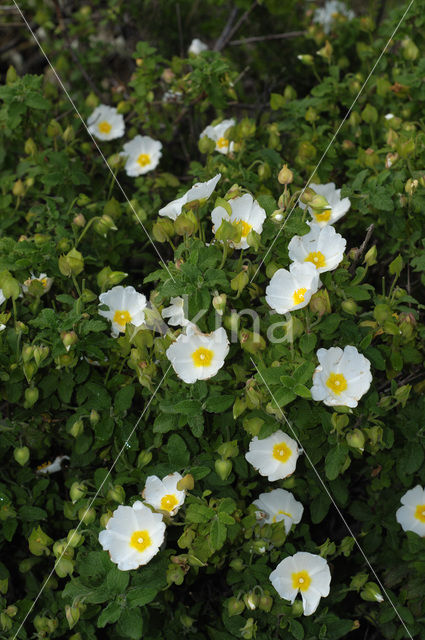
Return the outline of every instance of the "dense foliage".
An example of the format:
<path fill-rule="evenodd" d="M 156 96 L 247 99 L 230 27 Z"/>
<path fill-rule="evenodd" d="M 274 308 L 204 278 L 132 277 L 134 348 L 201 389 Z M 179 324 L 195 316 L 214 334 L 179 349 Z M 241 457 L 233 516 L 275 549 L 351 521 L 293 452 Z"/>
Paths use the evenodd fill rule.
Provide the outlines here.
<path fill-rule="evenodd" d="M 13 27 L 19 34 L 14 60 L 3 53 L 0 93 L 0 286 L 6 299 L 0 310 L 0 396 L 0 523 L 0 638 L 43 638 L 141 638 L 152 639 L 302 638 L 425 638 L 425 540 L 413 532 L 404 532 L 394 517 L 402 495 L 417 484 L 425 486 L 424 246 L 425 164 L 424 1 L 414 3 L 357 100 L 352 104 L 407 7 L 396 7 L 378 24 L 375 15 L 335 20 L 328 35 L 314 20 L 314 4 L 268 0 L 261 2 L 219 2 L 94 2 L 86 4 L 25 1 L 21 7 L 85 122 L 99 103 L 114 105 L 125 118 L 125 138 L 95 144 L 25 27 Z M 305 308 L 283 316 L 271 313 L 264 292 L 276 270 L 289 265 L 288 242 L 308 231 L 306 211 L 294 205 L 318 163 L 313 182 L 334 182 L 351 201 L 351 209 L 335 226 L 347 240 L 346 254 L 336 270 L 322 275 L 323 286 Z M 132 505 L 140 496 L 148 476 L 176 472 L 193 477 L 194 484 L 177 516 L 168 518 L 165 545 L 148 565 L 120 572 L 100 545 L 97 536 L 119 504 Z M 272 485 L 290 490 L 304 506 L 303 518 L 286 537 L 283 522 L 260 527 L 251 503 L 272 484 L 244 459 L 253 435 L 264 439 L 278 429 L 288 432 L 288 420 L 305 451 L 293 475 Z M 159 312 L 176 296 L 188 296 L 188 314 L 203 332 L 214 331 L 219 317 L 232 340 L 225 364 L 213 378 L 186 385 L 171 368 L 165 353 L 181 329 L 163 325 Z M 371 361 L 373 382 L 357 408 L 331 407 L 312 400 L 310 390 L 319 347 L 354 345 Z M 305 617 L 299 599 L 292 605 L 278 596 L 268 577 L 280 560 L 300 550 L 322 555 L 332 568 L 331 591 L 313 615 Z M 232 189 L 250 192 L 268 214 L 261 234 L 252 234 L 245 252 L 213 240 L 211 211 Z M 119 284 L 132 285 L 150 300 L 147 326 L 111 338 L 109 322 L 99 315 L 99 295 Z M 135 178 L 126 176 L 120 150 L 137 133 L 162 141 L 162 157 L 156 170 Z M 158 216 L 159 209 L 197 183 L 219 174 L 223 176 L 209 202 L 186 211 L 175 221 Z M 208 124 L 234 117 L 232 154 L 220 154 L 200 134 Z M 206 41 L 210 48 L 196 56 L 185 53 L 194 36 Z M 66 455 L 58 472 L 44 474 L 41 465 Z M 294 175 L 284 188 L 276 179 L 285 162 Z M 293 37 L 271 40 L 263 36 L 294 31 Z M 19 627 L 50 574 L 23 627 Z M 268 328 L 280 321 L 273 341 Z M 7 18 L 19 24 L 18 12 Z"/>

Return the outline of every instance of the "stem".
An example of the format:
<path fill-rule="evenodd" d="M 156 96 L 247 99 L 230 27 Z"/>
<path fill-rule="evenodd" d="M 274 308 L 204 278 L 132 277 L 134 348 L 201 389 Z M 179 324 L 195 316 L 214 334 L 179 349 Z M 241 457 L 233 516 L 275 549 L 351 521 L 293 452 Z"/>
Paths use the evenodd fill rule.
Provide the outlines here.
<path fill-rule="evenodd" d="M 86 225 L 79 237 L 75 245 L 75 249 L 76 248 L 83 238 L 90 227 L 93 223 L 95 221 L 100 219 L 99 215 L 94 217 L 93 218 L 92 217 Z"/>
<path fill-rule="evenodd" d="M 72 274 L 72 278 L 73 282 L 78 294 L 79 298 L 81 297 L 81 292 L 78 283 L 74 274 Z"/>
<path fill-rule="evenodd" d="M 219 267 L 219 269 L 220 271 L 223 267 L 225 263 L 227 256 L 227 244 L 225 243 L 223 243 L 223 257 Z"/>

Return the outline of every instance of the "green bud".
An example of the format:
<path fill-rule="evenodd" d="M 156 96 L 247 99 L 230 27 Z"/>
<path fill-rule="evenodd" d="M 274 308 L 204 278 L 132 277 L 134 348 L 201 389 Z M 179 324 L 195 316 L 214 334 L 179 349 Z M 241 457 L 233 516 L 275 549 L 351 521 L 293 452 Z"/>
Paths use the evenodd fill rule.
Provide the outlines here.
<path fill-rule="evenodd" d="M 220 478 L 223 481 L 227 480 L 232 470 L 232 461 L 223 459 L 219 459 L 215 461 L 215 470 L 217 474 Z"/>
<path fill-rule="evenodd" d="M 406 183 L 405 186 L 405 192 L 410 196 L 412 196 L 418 188 L 419 184 L 418 180 L 416 179 L 409 178 Z"/>
<path fill-rule="evenodd" d="M 94 92 L 90 92 L 85 101 L 86 106 L 90 108 L 94 109 L 98 106 L 99 102 L 99 99 Z"/>
<path fill-rule="evenodd" d="M 18 447 L 14 449 L 13 455 L 15 460 L 20 466 L 24 466 L 28 461 L 30 457 L 30 451 L 28 447 L 26 446 L 22 446 L 24 447 Z"/>
<path fill-rule="evenodd" d="M 304 614 L 304 610 L 302 601 L 298 599 L 299 600 L 295 600 L 291 607 L 292 614 L 294 617 L 298 617 Z"/>
<path fill-rule="evenodd" d="M 215 293 L 217 294 L 213 297 L 212 303 L 213 307 L 217 312 L 220 316 L 222 316 L 226 307 L 227 298 L 227 294 L 219 294 Z"/>
<path fill-rule="evenodd" d="M 152 458 L 152 454 L 151 452 L 146 450 L 142 450 L 139 454 L 138 456 L 136 465 L 139 470 L 151 462 Z"/>
<path fill-rule="evenodd" d="M 49 635 L 55 631 L 58 626 L 58 620 L 55 618 L 50 618 L 46 616 L 36 615 L 33 621 L 34 626 L 39 633 L 44 637 L 45 635 Z"/>
<path fill-rule="evenodd" d="M 48 556 L 50 552 L 48 546 L 54 542 L 48 535 L 44 533 L 40 526 L 33 529 L 28 539 L 29 549 L 32 554 L 36 556 L 40 556 L 44 554 Z"/>
<path fill-rule="evenodd" d="M 407 37 L 402 42 L 402 51 L 404 59 L 411 61 L 415 60 L 419 54 L 419 49 L 411 39 Z"/>
<path fill-rule="evenodd" d="M 239 448 L 236 440 L 232 440 L 234 441 L 225 442 L 218 447 L 217 452 L 225 459 L 237 456 L 239 452 Z"/>
<path fill-rule="evenodd" d="M 24 363 L 28 362 L 33 358 L 35 349 L 33 345 L 25 344 L 24 344 L 22 348 L 22 358 Z"/>
<path fill-rule="evenodd" d="M 82 483 L 75 481 L 71 486 L 69 493 L 71 501 L 74 503 L 85 496 L 87 491 L 87 486 Z"/>
<path fill-rule="evenodd" d="M 69 277 L 78 275 L 84 268 L 84 260 L 82 254 L 74 248 L 65 255 L 60 256 L 58 263 L 59 263 L 59 269 L 63 275 Z"/>
<path fill-rule="evenodd" d="M 18 281 L 7 271 L 2 271 L 0 274 L 0 287 L 2 291 L 5 298 L 11 298 L 14 300 L 18 298 L 21 292 L 21 289 Z"/>
<path fill-rule="evenodd" d="M 55 138 L 63 134 L 62 128 L 61 126 L 56 120 L 52 119 L 47 126 L 47 133 L 48 137 L 53 138 Z"/>
<path fill-rule="evenodd" d="M 382 603 L 384 599 L 378 586 L 378 585 L 372 582 L 367 582 L 364 587 L 360 593 L 360 597 L 366 601 Z"/>
<path fill-rule="evenodd" d="M 94 522 L 96 518 L 96 513 L 93 507 L 88 508 L 85 506 L 79 509 L 78 513 L 78 517 L 83 523 L 88 525 L 93 523 Z"/>
<path fill-rule="evenodd" d="M 317 313 L 319 317 L 321 317 L 326 314 L 331 313 L 331 308 L 329 296 L 327 289 L 321 287 L 311 298 L 309 304 L 309 308 L 313 313 Z"/>
<path fill-rule="evenodd" d="M 247 622 L 246 623 L 243 628 L 240 629 L 240 633 L 242 638 L 246 640 L 250 640 L 256 636 L 257 626 L 253 618 L 248 618 Z"/>
<path fill-rule="evenodd" d="M 250 435 L 254 436 L 258 436 L 260 432 L 261 428 L 264 423 L 264 420 L 258 417 L 254 418 L 245 418 L 243 421 L 243 427 Z"/>
<path fill-rule="evenodd" d="M 297 55 L 297 57 L 304 65 L 309 66 L 313 66 L 314 62 L 314 59 L 312 55 L 308 54 L 299 54 L 301 55 Z"/>
<path fill-rule="evenodd" d="M 245 608 L 245 605 L 243 601 L 238 599 L 234 597 L 233 597 L 228 600 L 227 605 L 229 618 L 230 617 L 237 615 L 241 615 Z"/>
<path fill-rule="evenodd" d="M 0 626 L 3 631 L 9 631 L 12 627 L 13 623 L 10 617 L 4 612 L 3 611 L 0 615 Z"/>
<path fill-rule="evenodd" d="M 285 213 L 284 209 L 276 209 L 271 215 L 271 219 L 274 223 L 279 224 L 280 224 L 285 217 Z"/>
<path fill-rule="evenodd" d="M 360 452 L 364 452 L 365 437 L 363 433 L 360 429 L 357 428 L 346 434 L 346 441 L 349 446 L 359 450 Z"/>
<path fill-rule="evenodd" d="M 19 78 L 15 69 L 11 64 L 8 68 L 6 75 L 6 85 L 10 85 L 14 83 Z"/>
<path fill-rule="evenodd" d="M 39 397 L 39 391 L 37 387 L 30 387 L 25 390 L 24 396 L 25 398 L 24 403 L 24 407 L 27 409 L 31 408 L 37 401 Z"/>
<path fill-rule="evenodd" d="M 253 590 L 243 595 L 243 601 L 245 605 L 248 610 L 254 610 L 258 607 L 259 601 L 260 600 L 259 595 Z"/>
<path fill-rule="evenodd" d="M 368 103 L 364 108 L 361 114 L 362 119 L 367 123 L 370 124 L 376 123 L 378 120 L 378 113 L 375 107 Z"/>
<path fill-rule="evenodd" d="M 97 283 L 102 290 L 108 289 L 120 283 L 128 274 L 124 272 L 116 271 L 112 271 L 110 267 L 106 266 L 98 273 L 97 278 Z"/>
<path fill-rule="evenodd" d="M 122 505 L 125 501 L 125 492 L 124 488 L 120 485 L 115 485 L 109 489 L 106 495 L 106 499 L 110 501 L 116 502 Z"/>
<path fill-rule="evenodd" d="M 86 224 L 86 220 L 83 214 L 81 213 L 79 213 L 75 215 L 73 219 L 73 224 L 77 226 L 77 227 L 84 228 L 84 227 Z"/>
<path fill-rule="evenodd" d="M 25 143 L 24 149 L 26 154 L 31 156 L 35 155 L 37 151 L 37 147 L 36 144 L 32 138 L 28 138 Z"/>
<path fill-rule="evenodd" d="M 5 594 L 7 593 L 8 589 L 8 583 L 9 581 L 7 577 L 6 578 L 0 579 L 0 593 L 4 595 Z"/>
<path fill-rule="evenodd" d="M 58 558 L 65 554 L 68 549 L 67 548 L 67 544 L 65 539 L 61 539 L 56 541 L 53 546 L 53 552 L 56 558 Z"/>
<path fill-rule="evenodd" d="M 322 212 L 330 208 L 329 202 L 327 200 L 324 196 L 315 193 L 308 203 L 312 209 L 316 212 Z M 303 197 L 305 197 L 305 193 L 304 191 Z"/>
<path fill-rule="evenodd" d="M 93 226 L 93 230 L 99 235 L 106 238 L 109 231 L 116 231 L 117 229 L 113 220 L 110 215 L 104 214 L 98 219 L 94 222 Z"/>
<path fill-rule="evenodd" d="M 233 407 L 233 417 L 235 420 L 245 411 L 246 407 L 246 402 L 244 398 L 238 397 L 235 400 Z"/>
<path fill-rule="evenodd" d="M 77 438 L 83 433 L 84 429 L 84 424 L 82 419 L 78 419 L 73 423 L 69 429 L 69 433 L 75 438 Z"/>
<path fill-rule="evenodd" d="M 244 569 L 245 565 L 242 560 L 241 558 L 235 558 L 229 563 L 230 567 L 237 572 L 241 572 Z"/>
<path fill-rule="evenodd" d="M 181 214 L 176 218 L 174 225 L 175 231 L 178 235 L 182 236 L 186 235 L 190 236 L 198 230 L 199 224 L 195 214 L 192 210 L 181 212 Z"/>
<path fill-rule="evenodd" d="M 160 218 L 154 224 L 152 228 L 152 233 L 156 241 L 161 243 L 169 241 L 174 235 L 174 225 L 172 220 L 168 218 Z"/>
<path fill-rule="evenodd" d="M 106 528 L 106 526 L 111 517 L 112 517 L 113 513 L 111 510 L 108 510 L 108 511 L 102 514 L 100 518 L 100 524 L 102 528 Z"/>
<path fill-rule="evenodd" d="M 75 132 L 72 126 L 70 124 L 64 131 L 62 136 L 65 143 L 67 144 L 71 142 L 75 139 Z"/>
<path fill-rule="evenodd" d="M 368 574 L 366 573 L 357 573 L 351 580 L 350 585 L 350 589 L 360 590 L 366 583 L 368 578 Z"/>
<path fill-rule="evenodd" d="M 57 563 L 55 566 L 55 571 L 58 576 L 59 577 L 63 578 L 67 576 L 71 576 L 74 568 L 74 564 L 72 560 L 63 556 Z"/>
<path fill-rule="evenodd" d="M 260 334 L 252 332 L 246 329 L 244 329 L 239 332 L 239 338 L 241 347 L 246 351 L 254 355 L 260 351 L 264 350 L 266 346 L 266 343 L 264 339 Z"/>
<path fill-rule="evenodd" d="M 258 607 L 259 609 L 268 613 L 270 612 L 273 605 L 273 598 L 268 594 L 263 594 L 260 598 Z"/>
<path fill-rule="evenodd" d="M 265 162 L 258 164 L 257 172 L 260 180 L 261 181 L 265 181 L 271 177 L 271 169 L 269 164 Z"/>
<path fill-rule="evenodd" d="M 93 409 L 92 409 L 90 413 L 89 419 L 92 426 L 94 426 L 99 423 L 100 417 L 100 416 L 97 410 Z"/>
<path fill-rule="evenodd" d="M 206 136 L 203 136 L 198 142 L 198 146 L 199 150 L 202 154 L 206 154 L 214 152 L 216 144 L 214 140 L 211 139 Z"/>
<path fill-rule="evenodd" d="M 243 270 L 232 279 L 230 283 L 232 290 L 236 291 L 239 295 L 245 287 L 249 282 L 249 278 L 248 274 L 246 270 Z"/>
<path fill-rule="evenodd" d="M 377 264 L 377 250 L 376 245 L 373 245 L 367 252 L 365 255 L 363 262 L 365 264 L 369 267 L 374 265 Z"/>
<path fill-rule="evenodd" d="M 278 181 L 280 184 L 287 185 L 292 183 L 293 181 L 293 172 L 288 168 L 287 164 L 284 164 L 278 175 Z"/>
<path fill-rule="evenodd" d="M 69 627 L 69 629 L 72 629 L 79 620 L 80 616 L 80 611 L 79 607 L 69 606 L 71 605 L 66 605 L 65 608 L 65 613 L 66 617 Z"/>
<path fill-rule="evenodd" d="M 67 536 L 67 541 L 70 546 L 74 548 L 81 545 L 84 540 L 84 537 L 76 530 L 78 529 L 70 529 Z"/>
<path fill-rule="evenodd" d="M 351 315 L 356 315 L 359 308 L 356 302 L 351 298 L 346 300 L 345 300 L 341 303 L 341 307 L 343 311 Z"/>

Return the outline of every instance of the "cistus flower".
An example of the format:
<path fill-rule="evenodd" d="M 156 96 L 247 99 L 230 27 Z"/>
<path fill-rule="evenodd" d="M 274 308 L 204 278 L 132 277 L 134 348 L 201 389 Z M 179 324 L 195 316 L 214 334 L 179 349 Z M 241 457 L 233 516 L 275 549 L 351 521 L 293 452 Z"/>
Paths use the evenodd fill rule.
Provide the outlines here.
<path fill-rule="evenodd" d="M 123 149 L 120 155 L 126 158 L 125 169 L 128 176 L 135 177 L 145 174 L 150 171 L 154 170 L 157 166 L 162 155 L 162 143 L 147 136 L 136 135 L 131 141 L 124 144 Z"/>
<path fill-rule="evenodd" d="M 189 324 L 189 320 L 185 318 L 184 305 L 184 299 L 180 297 L 170 297 L 171 306 L 164 308 L 161 314 L 164 319 L 168 319 L 169 325 L 174 326 L 186 326 Z"/>
<path fill-rule="evenodd" d="M 231 209 L 231 216 L 222 205 L 214 208 L 211 214 L 213 225 L 213 231 L 215 234 L 224 220 L 233 225 L 241 224 L 241 241 L 236 243 L 232 242 L 228 243 L 236 249 L 247 249 L 249 246 L 247 240 L 247 236 L 252 229 L 259 234 L 261 234 L 264 222 L 266 218 L 266 212 L 250 194 L 246 194 L 234 198 L 229 201 L 229 205 Z"/>
<path fill-rule="evenodd" d="M 142 495 L 145 501 L 150 505 L 156 509 L 166 512 L 171 516 L 175 515 L 184 502 L 186 493 L 185 491 L 178 491 L 177 486 L 178 482 L 183 478 L 177 471 L 161 479 L 155 475 L 147 477 L 144 490 Z"/>
<path fill-rule="evenodd" d="M 87 123 L 89 133 L 101 140 L 112 140 L 124 136 L 125 127 L 123 115 L 119 113 L 116 108 L 105 105 L 99 105 L 88 118 Z"/>
<path fill-rule="evenodd" d="M 48 292 L 51 287 L 53 282 L 53 278 L 48 277 L 46 273 L 40 273 L 40 275 L 36 276 L 31 272 L 31 277 L 24 281 L 22 285 L 22 289 L 24 293 L 31 293 L 32 291 L 31 285 L 35 282 L 40 284 L 41 288 L 41 295 Z"/>
<path fill-rule="evenodd" d="M 319 364 L 313 375 L 313 385 L 311 389 L 312 400 L 322 401 L 329 406 L 347 406 L 353 408 L 357 406 L 359 400 L 368 390 L 372 381 L 372 376 L 370 370 L 370 361 L 366 358 L 353 346 L 347 346 L 343 349 L 334 346 L 328 349 L 321 348 L 317 352 Z"/>
<path fill-rule="evenodd" d="M 223 154 L 227 154 L 233 151 L 234 147 L 234 142 L 231 142 L 227 136 L 227 130 L 234 126 L 236 121 L 233 119 L 226 119 L 216 125 L 210 125 L 205 128 L 200 135 L 200 140 L 205 136 L 214 141 L 216 144 L 215 150 Z"/>
<path fill-rule="evenodd" d="M 293 494 L 283 489 L 279 488 L 266 493 L 262 493 L 253 503 L 259 510 L 258 514 L 262 524 L 269 524 L 284 521 L 286 534 L 288 534 L 293 524 L 297 524 L 300 522 L 304 508 L 302 504 L 294 498 Z"/>
<path fill-rule="evenodd" d="M 321 24 L 325 33 L 329 35 L 335 20 L 338 16 L 342 16 L 350 20 L 355 17 L 355 13 L 351 10 L 348 9 L 344 2 L 337 0 L 328 0 L 322 8 L 317 8 L 314 13 L 313 22 Z"/>
<path fill-rule="evenodd" d="M 140 501 L 136 501 L 132 506 L 119 506 L 108 521 L 106 525 L 106 530 L 102 530 L 99 534 L 99 542 L 104 550 L 108 551 L 112 562 L 116 563 L 119 570 L 130 570 L 146 564 L 155 556 L 164 540 L 165 528 L 162 514 L 154 513 Z"/>
<path fill-rule="evenodd" d="M 5 302 L 6 298 L 3 293 L 3 291 L 4 290 L 0 289 L 0 305 L 1 305 Z"/>
<path fill-rule="evenodd" d="M 273 275 L 268 286 L 266 287 L 265 298 L 268 305 L 278 313 L 283 314 L 289 311 L 293 311 L 305 307 L 309 302 L 312 296 L 318 289 L 320 281 L 318 271 L 314 265 L 310 262 L 295 262 L 290 265 L 289 270 L 283 269 L 278 269 Z"/>
<path fill-rule="evenodd" d="M 274 481 L 285 478 L 292 474 L 295 470 L 299 452 L 297 442 L 280 430 L 268 437 L 260 440 L 256 436 L 252 439 L 249 445 L 249 450 L 245 455 L 246 460 L 263 476 L 267 476 L 270 481 Z"/>
<path fill-rule="evenodd" d="M 195 201 L 205 202 L 209 198 L 215 189 L 216 186 L 221 177 L 220 173 L 208 181 L 197 183 L 181 197 L 171 202 L 162 208 L 158 212 L 160 216 L 165 216 L 175 221 L 177 217 L 182 211 L 182 207 L 188 203 Z"/>
<path fill-rule="evenodd" d="M 196 39 L 193 39 L 188 49 L 188 54 L 198 55 L 202 52 L 208 50 L 208 45 L 207 45 L 199 39 L 195 38 Z"/>
<path fill-rule="evenodd" d="M 419 485 L 407 491 L 401 498 L 402 506 L 396 511 L 396 519 L 404 531 L 411 531 L 422 537 L 425 537 L 425 489 Z"/>
<path fill-rule="evenodd" d="M 269 579 L 276 590 L 281 597 L 294 603 L 295 599 L 299 592 L 301 593 L 304 615 L 308 616 L 315 612 L 319 604 L 321 597 L 329 596 L 330 588 L 331 574 L 326 560 L 320 556 L 306 552 L 298 552 L 291 556 L 287 557 L 279 563 L 274 571 L 270 574 Z"/>
<path fill-rule="evenodd" d="M 144 310 L 147 305 L 146 297 L 138 292 L 131 286 L 124 287 L 120 285 L 115 287 L 104 293 L 100 294 L 99 298 L 100 302 L 99 305 L 105 305 L 109 307 L 109 311 L 101 310 L 97 312 L 112 322 L 112 336 L 117 338 L 120 332 L 124 333 L 126 329 L 126 325 L 130 323 L 136 327 L 141 326 L 145 320 Z"/>
<path fill-rule="evenodd" d="M 309 223 L 310 231 L 303 236 L 293 236 L 288 246 L 289 257 L 292 261 L 301 263 L 305 262 L 309 262 L 315 266 L 318 273 L 334 270 L 342 260 L 346 246 L 346 240 L 329 225 L 322 227 L 312 222 Z"/>
<path fill-rule="evenodd" d="M 186 334 L 181 334 L 173 344 L 167 349 L 166 354 L 179 378 L 185 382 L 190 384 L 200 380 L 208 379 L 216 375 L 220 368 L 224 365 L 224 361 L 229 351 L 229 341 L 226 332 L 222 327 L 208 334 L 201 333 L 193 324 L 187 326 Z"/>
<path fill-rule="evenodd" d="M 334 223 L 346 214 L 350 207 L 351 203 L 348 197 L 341 199 L 341 189 L 336 189 L 335 183 L 319 184 L 315 184 L 313 183 L 309 185 L 310 189 L 327 200 L 329 207 L 319 211 L 315 211 L 312 207 L 308 205 L 308 211 L 316 224 L 323 226 Z M 303 210 L 307 205 L 306 205 L 301 200 L 297 203 Z"/>
<path fill-rule="evenodd" d="M 62 470 L 62 462 L 65 460 L 70 460 L 70 457 L 66 455 L 60 455 L 62 456 L 57 456 L 53 462 L 48 462 L 38 466 L 36 472 L 40 474 L 49 474 L 57 472 Z"/>

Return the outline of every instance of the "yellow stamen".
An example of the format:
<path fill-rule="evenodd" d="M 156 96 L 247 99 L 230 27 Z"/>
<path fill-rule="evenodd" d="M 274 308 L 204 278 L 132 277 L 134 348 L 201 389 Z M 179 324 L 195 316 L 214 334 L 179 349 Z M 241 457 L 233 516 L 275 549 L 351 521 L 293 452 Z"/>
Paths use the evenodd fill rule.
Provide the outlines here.
<path fill-rule="evenodd" d="M 37 466 L 37 470 L 40 470 L 45 468 L 51 465 L 52 464 L 51 461 L 47 461 L 49 462 L 42 463 L 41 465 Z"/>
<path fill-rule="evenodd" d="M 415 518 L 419 520 L 420 522 L 425 523 L 425 504 L 421 504 L 423 505 L 417 505 L 415 512 Z"/>
<path fill-rule="evenodd" d="M 110 125 L 107 121 L 103 121 L 98 124 L 98 128 L 99 132 L 106 134 L 109 134 L 112 128 L 111 123 Z"/>
<path fill-rule="evenodd" d="M 171 512 L 178 503 L 178 501 L 175 495 L 173 494 L 167 494 L 162 498 L 160 503 L 161 505 L 161 509 L 166 511 Z"/>
<path fill-rule="evenodd" d="M 143 153 L 138 156 L 137 161 L 141 167 L 144 167 L 150 164 L 151 163 L 151 159 L 149 154 L 148 154 Z"/>
<path fill-rule="evenodd" d="M 221 149 L 224 149 L 229 147 L 229 141 L 227 138 L 221 137 L 217 140 L 216 145 L 217 147 Z"/>
<path fill-rule="evenodd" d="M 304 301 L 304 297 L 307 290 L 307 288 L 301 288 L 297 290 L 296 290 L 293 295 L 293 302 L 294 306 L 300 304 Z"/>
<path fill-rule="evenodd" d="M 287 446 L 285 442 L 281 442 L 274 445 L 273 450 L 273 457 L 280 462 L 285 463 L 289 459 L 292 454 L 292 450 Z"/>
<path fill-rule="evenodd" d="M 311 578 L 306 570 L 303 570 L 292 574 L 292 585 L 294 589 L 298 589 L 301 591 L 307 591 L 311 583 Z"/>
<path fill-rule="evenodd" d="M 343 391 L 347 389 L 347 382 L 343 374 L 335 373 L 331 373 L 327 379 L 326 384 L 336 395 L 340 395 Z"/>
<path fill-rule="evenodd" d="M 130 313 L 126 310 L 116 310 L 114 316 L 113 321 L 121 327 L 125 327 L 128 322 L 131 322 L 132 319 Z"/>
<path fill-rule="evenodd" d="M 331 209 L 327 209 L 320 213 L 318 213 L 314 212 L 314 215 L 318 223 L 319 222 L 326 222 L 330 219 L 332 211 Z"/>
<path fill-rule="evenodd" d="M 212 360 L 215 353 L 211 350 L 200 346 L 197 350 L 192 353 L 193 364 L 197 367 L 206 367 L 210 366 Z"/>
<path fill-rule="evenodd" d="M 47 287 L 47 279 L 46 277 L 39 280 L 41 283 L 44 289 L 45 288 Z"/>
<path fill-rule="evenodd" d="M 326 260 L 324 255 L 319 251 L 315 252 L 310 252 L 305 259 L 305 262 L 311 262 L 317 269 L 322 268 L 326 266 Z"/>
<path fill-rule="evenodd" d="M 292 515 L 289 513 L 282 510 L 279 510 L 275 516 L 273 517 L 272 522 L 275 523 L 276 523 L 277 519 L 277 515 L 281 515 L 282 514 L 287 516 L 291 518 L 292 518 Z"/>
<path fill-rule="evenodd" d="M 133 533 L 130 540 L 130 546 L 137 550 L 137 551 L 142 552 L 146 550 L 152 544 L 151 539 L 147 530 L 141 530 L 143 531 L 138 530 Z"/>

